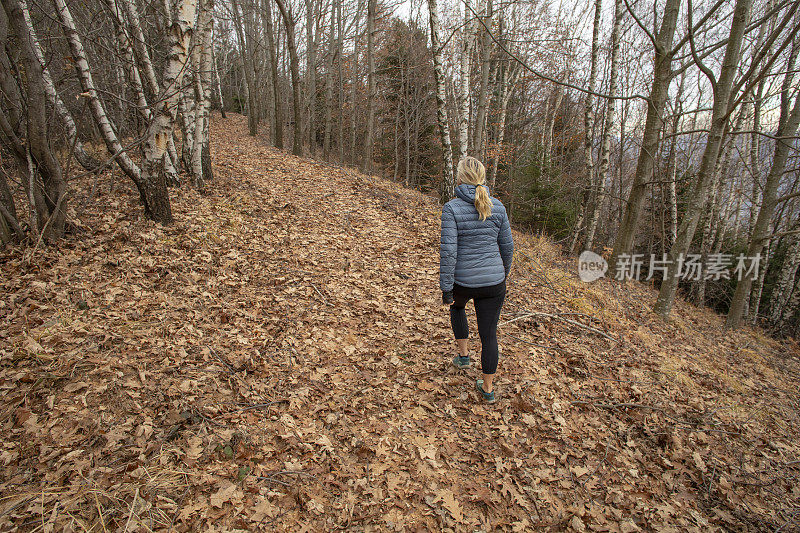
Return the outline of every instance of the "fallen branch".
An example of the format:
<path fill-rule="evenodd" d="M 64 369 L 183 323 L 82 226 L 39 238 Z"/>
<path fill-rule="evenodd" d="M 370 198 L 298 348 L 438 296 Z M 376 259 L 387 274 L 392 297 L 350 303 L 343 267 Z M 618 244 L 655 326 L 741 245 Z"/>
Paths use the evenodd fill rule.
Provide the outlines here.
<path fill-rule="evenodd" d="M 539 312 L 530 312 L 520 316 L 500 323 L 500 326 L 506 325 L 526 318 L 535 317 L 542 317 L 556 319 L 587 330 L 600 335 L 614 342 L 618 342 L 618 340 L 596 328 L 565 318 L 562 316 Z"/>

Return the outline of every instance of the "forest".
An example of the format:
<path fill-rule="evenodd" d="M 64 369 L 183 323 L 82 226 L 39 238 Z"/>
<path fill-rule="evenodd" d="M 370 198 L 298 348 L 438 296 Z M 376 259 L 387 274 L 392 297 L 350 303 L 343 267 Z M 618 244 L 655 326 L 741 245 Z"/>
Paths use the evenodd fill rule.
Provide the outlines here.
<path fill-rule="evenodd" d="M 0 16 L 0 323 L 0 529 L 59 531 L 422 529 L 788 531 L 800 521 L 797 418 L 800 318 L 800 5 L 797 0 L 275 0 L 2 0 Z M 469 403 L 463 380 L 440 357 L 452 341 L 435 286 L 441 205 L 454 197 L 457 164 L 468 155 L 484 162 L 488 190 L 506 206 L 517 243 L 507 302 L 500 320 L 504 401 L 495 409 Z M 583 280 L 578 255 L 589 251 L 604 264 L 605 279 Z"/>
<path fill-rule="evenodd" d="M 69 174 L 119 170 L 136 185 L 146 217 L 162 223 L 171 222 L 170 188 L 185 181 L 201 191 L 212 176 L 208 147 L 210 109 L 246 114 L 252 136 L 263 130 L 274 147 L 381 175 L 447 200 L 453 192 L 453 164 L 468 153 L 486 162 L 489 187 L 508 205 L 516 226 L 548 234 L 570 254 L 583 250 L 604 251 L 613 274 L 620 256 L 663 257 L 673 267 L 652 279 L 661 288 L 656 312 L 668 317 L 677 293 L 727 315 L 727 327 L 759 323 L 779 335 L 796 334 L 798 324 L 800 245 L 797 136 L 800 107 L 797 78 L 798 5 L 791 1 L 637 2 L 554 3 L 487 0 L 438 5 L 436 1 L 385 4 L 372 0 L 342 3 L 307 0 L 301 3 L 240 0 L 215 4 L 213 0 L 138 4 L 133 0 L 79 4 L 28 4 L 21 0 L 4 5 L 3 112 L 2 239 L 52 240 L 70 228 Z M 737 257 L 759 258 L 755 275 L 740 279 L 710 271 L 684 280 L 676 261 L 690 253 L 699 261 L 731 262 Z"/>

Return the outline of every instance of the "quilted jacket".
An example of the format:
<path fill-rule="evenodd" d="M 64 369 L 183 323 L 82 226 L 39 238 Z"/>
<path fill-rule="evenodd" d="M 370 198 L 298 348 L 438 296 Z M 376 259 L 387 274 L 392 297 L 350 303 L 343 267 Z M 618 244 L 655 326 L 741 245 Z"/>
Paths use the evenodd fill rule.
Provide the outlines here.
<path fill-rule="evenodd" d="M 495 285 L 504 281 L 511 268 L 514 245 L 506 209 L 499 200 L 490 196 L 492 204 L 492 215 L 482 221 L 474 205 L 476 186 L 467 184 L 460 184 L 455 189 L 456 198 L 452 199 L 443 206 L 441 218 L 440 263 L 440 289 L 444 292 L 451 291 L 454 283 L 467 287 L 481 287 Z"/>

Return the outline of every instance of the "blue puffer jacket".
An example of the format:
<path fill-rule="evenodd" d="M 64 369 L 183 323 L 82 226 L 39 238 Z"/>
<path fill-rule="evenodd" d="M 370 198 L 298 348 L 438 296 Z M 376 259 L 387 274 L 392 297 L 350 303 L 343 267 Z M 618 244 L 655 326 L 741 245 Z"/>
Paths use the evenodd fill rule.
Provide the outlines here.
<path fill-rule="evenodd" d="M 481 287 L 495 285 L 504 281 L 510 270 L 512 262 L 514 245 L 506 209 L 498 199 L 490 197 L 493 205 L 491 216 L 482 222 L 474 204 L 476 185 L 460 184 L 455 189 L 456 197 L 448 202 L 443 207 L 441 219 L 440 268 L 440 287 L 443 292 L 452 291 L 454 282 L 465 287 Z"/>

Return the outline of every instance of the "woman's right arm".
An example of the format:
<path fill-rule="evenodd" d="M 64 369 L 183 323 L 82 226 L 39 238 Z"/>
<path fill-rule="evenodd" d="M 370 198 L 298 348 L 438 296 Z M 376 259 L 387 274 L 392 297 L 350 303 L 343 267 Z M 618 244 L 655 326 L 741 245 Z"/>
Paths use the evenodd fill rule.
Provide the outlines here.
<path fill-rule="evenodd" d="M 443 293 L 452 292 L 454 281 L 454 273 L 457 256 L 458 240 L 458 234 L 457 227 L 453 211 L 449 205 L 445 205 L 442 210 L 441 221 L 440 262 L 440 288 Z"/>

